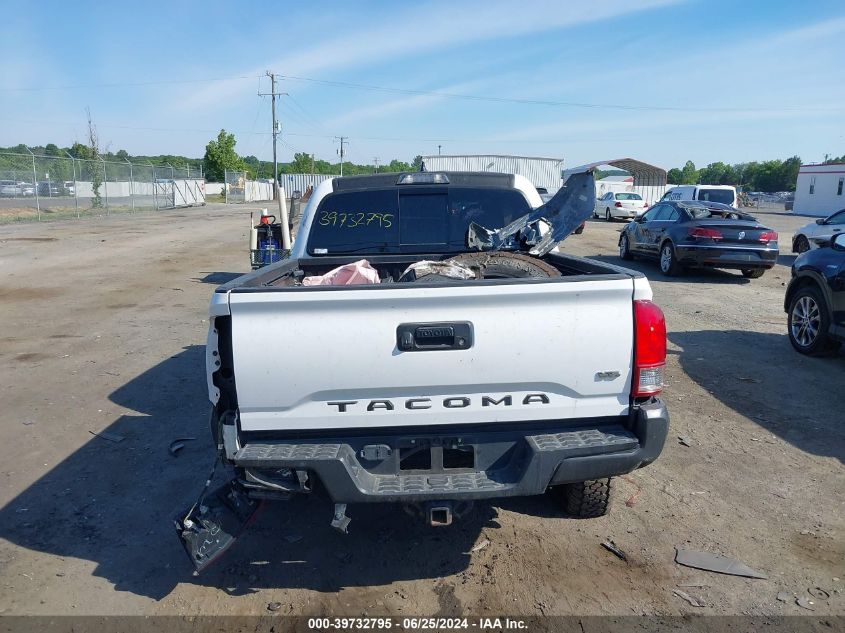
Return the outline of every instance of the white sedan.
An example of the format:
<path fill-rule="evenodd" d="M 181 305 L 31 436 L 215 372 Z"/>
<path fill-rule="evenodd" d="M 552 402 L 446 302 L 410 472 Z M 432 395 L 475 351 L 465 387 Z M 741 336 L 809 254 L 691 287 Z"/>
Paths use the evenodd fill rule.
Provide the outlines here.
<path fill-rule="evenodd" d="M 802 253 L 808 250 L 824 245 L 829 244 L 834 237 L 841 233 L 845 233 L 845 208 L 825 218 L 820 218 L 800 228 L 796 231 L 792 241 L 792 251 L 796 253 Z"/>
<path fill-rule="evenodd" d="M 597 218 L 602 214 L 607 221 L 609 221 L 619 218 L 630 220 L 635 218 L 643 213 L 648 209 L 648 205 L 639 194 L 628 192 L 609 192 L 597 200 L 596 206 L 592 217 Z"/>

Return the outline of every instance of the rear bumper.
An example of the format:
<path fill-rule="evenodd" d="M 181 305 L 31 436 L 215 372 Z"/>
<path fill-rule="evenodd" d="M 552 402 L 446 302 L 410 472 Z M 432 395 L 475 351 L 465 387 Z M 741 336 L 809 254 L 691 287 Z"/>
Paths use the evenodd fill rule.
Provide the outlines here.
<path fill-rule="evenodd" d="M 776 263 L 779 253 L 779 249 L 761 248 L 750 248 L 714 245 L 676 245 L 675 250 L 679 263 L 686 266 L 749 269 L 761 268 L 766 269 L 772 268 Z"/>
<path fill-rule="evenodd" d="M 492 429 L 439 428 L 413 434 L 406 430 L 366 437 L 323 437 L 311 439 L 249 439 L 243 446 L 227 447 L 231 463 L 244 470 L 246 478 L 252 481 L 267 481 L 279 476 L 302 480 L 302 474 L 317 478 L 335 503 L 376 502 L 411 502 L 431 500 L 465 500 L 542 494 L 549 486 L 625 474 L 653 462 L 662 450 L 668 431 L 668 411 L 659 399 L 637 406 L 629 417 L 569 420 L 527 428 L 500 430 L 500 424 Z"/>

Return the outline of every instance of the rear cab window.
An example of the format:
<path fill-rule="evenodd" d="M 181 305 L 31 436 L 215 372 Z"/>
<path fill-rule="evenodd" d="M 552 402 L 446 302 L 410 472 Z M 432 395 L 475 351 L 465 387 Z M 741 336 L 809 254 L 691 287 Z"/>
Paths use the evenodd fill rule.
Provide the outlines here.
<path fill-rule="evenodd" d="M 530 212 L 531 206 L 519 190 L 490 187 L 399 186 L 377 189 L 333 192 L 322 200 L 313 219 L 306 249 L 310 255 L 373 254 L 407 253 L 411 254 L 463 252 L 466 248 L 466 236 L 470 223 L 474 222 L 489 229 L 497 229 Z"/>
<path fill-rule="evenodd" d="M 309 253 L 313 255 L 356 252 L 387 253 L 394 252 L 399 243 L 398 196 L 395 190 L 377 190 L 373 191 L 355 191 L 331 194 L 322 200 L 313 219 L 308 246 Z"/>

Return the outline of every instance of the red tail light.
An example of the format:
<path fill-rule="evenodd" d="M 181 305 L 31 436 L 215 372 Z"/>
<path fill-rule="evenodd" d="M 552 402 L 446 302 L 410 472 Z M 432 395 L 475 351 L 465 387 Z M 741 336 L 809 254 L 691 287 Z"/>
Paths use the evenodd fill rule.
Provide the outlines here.
<path fill-rule="evenodd" d="M 662 310 L 653 302 L 645 300 L 634 300 L 634 356 L 632 386 L 631 395 L 635 398 L 657 395 L 662 391 L 666 352 L 666 333 L 665 320 Z"/>
<path fill-rule="evenodd" d="M 617 201 L 615 204 L 615 207 L 618 208 L 622 208 L 622 203 Z"/>
<path fill-rule="evenodd" d="M 774 231 L 765 231 L 758 237 L 759 241 L 763 242 L 778 241 L 778 233 Z"/>
<path fill-rule="evenodd" d="M 718 230 L 710 228 L 698 227 L 689 229 L 688 236 L 695 238 L 703 238 L 717 240 L 723 239 L 722 233 Z"/>

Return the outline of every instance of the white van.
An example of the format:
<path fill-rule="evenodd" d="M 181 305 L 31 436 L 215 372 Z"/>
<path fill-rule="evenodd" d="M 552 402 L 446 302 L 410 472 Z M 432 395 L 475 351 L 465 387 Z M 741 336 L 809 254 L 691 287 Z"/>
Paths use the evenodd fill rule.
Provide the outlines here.
<path fill-rule="evenodd" d="M 735 207 L 737 206 L 737 195 L 735 186 L 723 185 L 678 185 L 666 191 L 661 200 L 674 200 L 689 201 L 693 200 L 706 201 L 725 204 Z"/>

